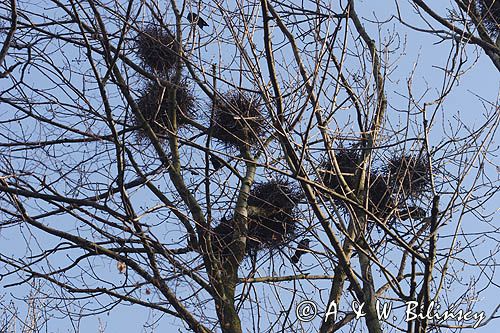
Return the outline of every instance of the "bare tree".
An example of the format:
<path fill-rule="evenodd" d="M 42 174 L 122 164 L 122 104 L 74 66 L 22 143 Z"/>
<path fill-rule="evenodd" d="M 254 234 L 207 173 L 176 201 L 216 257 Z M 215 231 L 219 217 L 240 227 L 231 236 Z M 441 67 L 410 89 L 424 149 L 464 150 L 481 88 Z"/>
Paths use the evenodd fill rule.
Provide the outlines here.
<path fill-rule="evenodd" d="M 498 316 L 496 303 L 485 309 L 478 300 L 498 287 L 494 277 L 499 246 L 492 205 L 499 183 L 494 140 L 500 117 L 498 101 L 477 91 L 470 93 L 476 117 L 461 117 L 450 98 L 486 56 L 491 69 L 500 69 L 499 27 L 500 5 L 493 0 L 460 0 L 438 5 L 423 1 L 384 2 L 382 11 L 367 18 L 370 4 L 359 1 L 313 1 L 297 4 L 291 1 L 169 1 L 48 1 L 39 3 L 11 0 L 0 4 L 2 27 L 0 110 L 0 200 L 2 247 L 0 277 L 3 287 L 14 288 L 43 280 L 44 310 L 70 315 L 73 324 L 126 303 L 163 315 L 167 323 L 192 332 L 303 332 L 366 331 L 372 333 L 392 330 L 416 333 L 485 326 Z M 449 58 L 420 62 L 418 54 L 409 52 L 417 36 L 436 42 L 432 51 Z M 421 79 L 420 68 L 437 68 L 440 72 L 427 80 Z M 390 315 L 381 314 L 382 304 L 391 304 Z M 455 317 L 443 318 L 445 310 Z"/>

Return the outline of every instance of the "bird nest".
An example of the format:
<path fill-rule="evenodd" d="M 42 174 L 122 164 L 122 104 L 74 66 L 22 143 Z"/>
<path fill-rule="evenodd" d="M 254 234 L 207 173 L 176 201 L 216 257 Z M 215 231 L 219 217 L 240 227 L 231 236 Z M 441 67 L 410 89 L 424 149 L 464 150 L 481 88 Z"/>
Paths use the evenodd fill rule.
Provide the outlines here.
<path fill-rule="evenodd" d="M 262 113 L 262 103 L 260 99 L 257 95 L 243 92 L 237 90 L 226 93 L 221 99 L 216 99 L 213 105 L 214 109 L 214 123 L 212 129 L 212 133 L 213 137 L 224 143 L 227 147 L 235 147 L 239 148 L 248 145 L 253 146 L 262 135 L 264 128 L 264 124 L 265 120 Z"/>
<path fill-rule="evenodd" d="M 392 192 L 390 187 L 384 175 L 377 172 L 372 172 L 370 176 L 368 191 L 368 210 L 378 217 L 383 220 L 387 218 L 391 212 L 395 204 L 392 195 L 391 197 Z"/>
<path fill-rule="evenodd" d="M 341 147 L 336 151 L 335 156 L 340 171 L 344 179 L 347 183 L 350 186 L 354 185 L 355 179 L 355 173 L 360 155 L 360 151 L 356 149 Z M 323 183 L 330 188 L 338 192 L 341 188 L 341 182 L 340 177 L 335 170 L 333 162 L 329 160 L 326 160 L 321 163 L 322 177 Z"/>
<path fill-rule="evenodd" d="M 179 46 L 173 34 L 160 27 L 153 25 L 149 25 L 139 32 L 136 38 L 136 47 L 138 55 L 144 65 L 153 71 L 164 74 L 175 67 L 180 60 L 179 53 Z"/>
<path fill-rule="evenodd" d="M 367 192 L 368 210 L 381 219 L 385 219 L 392 210 L 395 204 L 392 195 L 391 187 L 386 175 L 378 169 L 370 172 L 367 182 Z M 335 159 L 338 165 L 340 173 L 351 190 L 355 190 L 358 186 L 356 176 L 356 171 L 359 167 L 358 163 L 361 156 L 361 150 L 354 148 L 339 147 L 335 153 Z M 340 194 L 346 194 L 347 189 L 343 187 L 340 177 L 334 166 L 333 162 L 329 160 L 325 160 L 320 164 L 321 168 L 321 179 L 328 188 Z M 345 213 L 349 213 L 348 205 L 345 199 L 334 196 L 331 200 Z"/>
<path fill-rule="evenodd" d="M 395 193 L 399 193 L 406 197 L 408 196 L 419 197 L 428 191 L 431 185 L 430 169 L 428 157 L 411 154 L 394 154 L 389 160 L 387 164 L 387 171 L 389 175 L 390 181 Z"/>
<path fill-rule="evenodd" d="M 430 172 L 427 158 L 409 154 L 395 154 L 390 158 L 388 163 L 370 172 L 367 179 L 367 192 L 368 210 L 383 221 L 395 217 L 400 220 L 415 219 L 421 219 L 425 214 L 425 210 L 419 207 L 407 205 L 408 198 L 412 200 L 422 197 L 430 188 Z M 361 153 L 359 149 L 341 147 L 335 152 L 335 157 L 343 177 L 350 189 L 355 190 L 357 186 L 355 175 Z M 326 186 L 339 194 L 343 194 L 346 189 L 342 187 L 340 178 L 331 161 L 327 160 L 321 163 L 321 179 Z M 338 197 L 333 197 L 332 201 L 340 207 L 345 213 L 349 212 L 346 200 Z"/>
<path fill-rule="evenodd" d="M 482 20 L 485 26 L 492 34 L 496 34 L 500 33 L 500 0 L 478 0 L 477 3 L 479 12 L 481 15 Z"/>
<path fill-rule="evenodd" d="M 183 81 L 176 85 L 169 83 L 164 87 L 155 82 L 151 82 L 146 86 L 137 102 L 137 104 L 143 116 L 157 136 L 161 137 L 169 134 L 172 129 L 171 119 L 169 112 L 172 106 L 172 102 L 169 98 L 170 93 L 176 88 L 176 116 L 177 126 L 180 127 L 186 124 L 188 119 L 194 117 L 195 98 L 187 82 Z M 133 124 L 140 127 L 138 133 L 140 137 L 147 137 L 141 122 L 135 115 L 132 119 Z"/>
<path fill-rule="evenodd" d="M 247 253 L 249 254 L 265 248 L 280 248 L 288 243 L 297 237 L 297 231 L 298 221 L 296 209 L 302 196 L 299 190 L 286 181 L 271 181 L 269 182 L 256 184 L 252 190 L 248 199 L 248 230 L 246 248 Z M 226 248 L 232 240 L 232 234 L 235 228 L 233 219 L 228 220 L 222 219 L 218 226 L 214 228 L 215 238 L 219 247 Z"/>

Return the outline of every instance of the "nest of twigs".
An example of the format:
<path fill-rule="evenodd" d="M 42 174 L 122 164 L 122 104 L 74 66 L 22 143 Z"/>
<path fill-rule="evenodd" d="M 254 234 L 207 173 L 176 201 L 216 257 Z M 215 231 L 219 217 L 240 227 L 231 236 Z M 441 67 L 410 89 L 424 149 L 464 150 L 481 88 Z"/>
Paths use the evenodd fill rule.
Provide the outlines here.
<path fill-rule="evenodd" d="M 180 60 L 179 53 L 179 47 L 173 34 L 162 28 L 151 24 L 147 26 L 137 34 L 135 45 L 139 57 L 145 66 L 154 72 L 165 73 L 174 68 Z"/>
<path fill-rule="evenodd" d="M 275 181 L 256 184 L 250 193 L 248 200 L 248 210 L 251 221 L 249 225 L 250 246 L 256 249 L 264 247 L 276 248 L 296 238 L 297 224 L 296 208 L 302 197 L 299 190 L 286 181 Z"/>
<path fill-rule="evenodd" d="M 170 83 L 165 87 L 160 86 L 157 82 L 150 82 L 145 88 L 141 96 L 136 102 L 143 116 L 157 136 L 162 137 L 167 136 L 172 128 L 172 120 L 169 113 L 173 103 L 170 101 L 169 96 L 175 88 L 176 90 L 176 118 L 177 126 L 180 127 L 186 124 L 188 119 L 194 117 L 195 98 L 187 82 L 180 82 L 178 86 Z M 140 137 L 147 137 L 139 118 L 132 116 L 133 125 L 141 127 L 138 132 Z"/>
<path fill-rule="evenodd" d="M 381 219 L 385 219 L 390 213 L 394 206 L 394 202 L 391 189 L 385 177 L 381 173 L 372 172 L 369 183 L 368 194 L 368 209 Z"/>
<path fill-rule="evenodd" d="M 430 173 L 428 160 L 426 157 L 409 154 L 395 154 L 389 159 L 388 163 L 370 172 L 367 184 L 368 210 L 382 220 L 390 219 L 395 216 L 398 220 L 419 219 L 424 217 L 426 213 L 422 208 L 415 206 L 407 206 L 406 201 L 421 198 L 430 189 Z M 350 148 L 339 148 L 334 154 L 344 179 L 352 191 L 357 187 L 355 174 L 360 156 L 360 149 Z M 321 179 L 326 186 L 340 194 L 344 194 L 340 179 L 331 161 L 327 160 L 321 163 Z M 332 201 L 338 205 L 345 213 L 348 207 L 344 199 L 332 196 Z"/>
<path fill-rule="evenodd" d="M 387 171 L 389 175 L 390 181 L 395 193 L 399 193 L 406 197 L 407 196 L 419 197 L 428 191 L 431 185 L 431 182 L 429 162 L 427 157 L 411 154 L 394 154 L 389 160 L 387 164 Z"/>
<path fill-rule="evenodd" d="M 483 21 L 483 23 L 488 30 L 493 34 L 498 34 L 500 31 L 500 0 L 478 0 L 477 3 L 479 12 Z"/>
<path fill-rule="evenodd" d="M 368 210 L 381 219 L 385 219 L 391 211 L 394 206 L 390 185 L 385 174 L 380 171 L 371 171 L 368 180 L 367 196 L 368 204 Z M 343 178 L 351 190 L 357 189 L 356 171 L 359 167 L 358 163 L 362 152 L 354 147 L 339 147 L 335 153 L 335 158 Z M 334 166 L 333 161 L 326 160 L 321 163 L 321 179 L 326 186 L 332 190 L 340 194 L 345 195 L 344 190 L 346 190 L 342 185 L 340 177 Z M 345 200 L 337 197 L 332 197 L 332 201 L 337 204 L 339 208 L 345 212 L 348 211 Z"/>
<path fill-rule="evenodd" d="M 263 134 L 265 121 L 262 110 L 262 101 L 257 95 L 235 90 L 227 93 L 220 99 L 216 99 L 213 107 L 214 112 L 212 132 L 212 136 L 222 142 L 229 147 L 242 147 L 246 145 L 253 146 Z"/>
<path fill-rule="evenodd" d="M 299 190 L 286 181 L 271 181 L 266 183 L 255 184 L 248 199 L 248 234 L 246 248 L 247 254 L 266 248 L 271 249 L 280 248 L 296 238 L 297 234 L 298 221 L 296 209 L 298 204 L 302 197 Z M 234 229 L 233 220 L 222 219 L 218 226 L 213 229 L 218 247 L 226 248 L 232 239 L 232 233 Z"/>
<path fill-rule="evenodd" d="M 212 243 L 215 248 L 219 252 L 226 254 L 229 252 L 230 245 L 233 239 L 234 223 L 233 219 L 229 219 L 229 220 L 224 217 L 220 221 L 218 225 L 212 230 Z"/>
<path fill-rule="evenodd" d="M 349 186 L 354 185 L 355 177 L 355 172 L 357 168 L 357 165 L 360 154 L 359 150 L 351 148 L 345 148 L 341 147 L 336 151 L 335 156 L 338 165 L 343 178 Z M 322 177 L 323 183 L 330 188 L 338 192 L 341 188 L 341 181 L 339 176 L 334 167 L 333 161 L 326 160 L 321 163 Z"/>

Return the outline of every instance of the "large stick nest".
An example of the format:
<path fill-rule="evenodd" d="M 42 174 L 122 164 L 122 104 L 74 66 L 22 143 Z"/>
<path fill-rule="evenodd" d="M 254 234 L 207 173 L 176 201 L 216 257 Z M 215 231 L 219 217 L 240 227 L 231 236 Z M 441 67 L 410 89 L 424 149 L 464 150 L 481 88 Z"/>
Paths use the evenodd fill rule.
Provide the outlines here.
<path fill-rule="evenodd" d="M 256 184 L 252 190 L 248 199 L 248 229 L 246 249 L 247 253 L 251 253 L 266 248 L 280 248 L 296 238 L 297 234 L 298 221 L 297 214 L 297 206 L 302 197 L 300 191 L 291 184 L 285 181 L 276 180 L 265 183 Z M 227 248 L 232 239 L 232 234 L 235 228 L 233 219 L 228 220 L 222 219 L 218 226 L 213 229 L 217 247 L 224 249 Z"/>
<path fill-rule="evenodd" d="M 401 194 L 404 196 L 420 197 L 428 191 L 431 185 L 430 168 L 429 162 L 427 156 L 420 156 L 413 154 L 394 154 L 389 160 L 387 164 L 387 172 L 389 173 L 390 181 L 395 193 Z"/>
<path fill-rule="evenodd" d="M 137 35 L 135 44 L 137 51 L 139 57 L 145 66 L 154 72 L 165 73 L 174 68 L 180 60 L 179 53 L 179 47 L 175 37 L 171 33 L 160 27 L 153 25 L 148 25 L 141 31 Z"/>
<path fill-rule="evenodd" d="M 338 165 L 343 178 L 349 186 L 353 186 L 355 182 L 355 172 L 358 167 L 357 164 L 360 157 L 360 153 L 358 149 L 341 147 L 335 152 L 335 159 Z M 333 190 L 339 192 L 341 188 L 341 180 L 339 174 L 336 172 L 333 161 L 326 160 L 321 163 L 322 177 L 323 183 Z"/>
<path fill-rule="evenodd" d="M 195 98 L 192 91 L 186 81 L 182 81 L 177 86 L 169 82 L 165 88 L 154 82 L 150 82 L 143 91 L 142 96 L 138 99 L 137 104 L 143 116 L 158 137 L 163 137 L 168 136 L 169 130 L 172 129 L 169 111 L 173 104 L 168 95 L 176 88 L 176 108 L 175 106 L 177 126 L 180 127 L 186 124 L 188 119 L 194 117 Z M 135 126 L 140 126 L 138 133 L 141 138 L 147 137 L 141 122 L 137 117 L 133 116 L 132 121 Z"/>
<path fill-rule="evenodd" d="M 368 210 L 382 220 L 392 217 L 391 212 L 396 214 L 401 221 L 410 218 L 422 218 L 425 213 L 421 208 L 407 205 L 406 201 L 410 198 L 416 199 L 427 193 L 430 187 L 430 173 L 428 159 L 409 154 L 395 154 L 390 158 L 388 163 L 377 170 L 371 170 L 367 181 L 367 190 Z M 355 148 L 348 148 L 340 147 L 334 155 L 344 179 L 351 190 L 356 190 L 357 186 L 356 171 L 359 167 L 358 163 L 362 152 Z M 321 179 L 327 187 L 342 195 L 346 194 L 341 184 L 340 178 L 333 165 L 333 161 L 327 160 L 321 163 Z M 348 207 L 344 199 L 333 197 L 333 202 L 346 212 Z"/>
<path fill-rule="evenodd" d="M 477 0 L 478 9 L 484 24 L 489 31 L 493 34 L 496 35 L 500 33 L 500 0 Z"/>
<path fill-rule="evenodd" d="M 221 98 L 216 99 L 214 106 L 214 123 L 212 129 L 212 136 L 230 147 L 242 147 L 246 145 L 254 145 L 263 134 L 265 121 L 262 111 L 262 102 L 258 95 L 235 90 L 227 93 Z"/>
<path fill-rule="evenodd" d="M 383 220 L 388 217 L 395 205 L 392 195 L 391 197 L 392 192 L 390 187 L 384 175 L 380 173 L 376 172 L 372 172 L 370 176 L 369 182 L 368 193 L 368 209 L 378 217 Z"/>

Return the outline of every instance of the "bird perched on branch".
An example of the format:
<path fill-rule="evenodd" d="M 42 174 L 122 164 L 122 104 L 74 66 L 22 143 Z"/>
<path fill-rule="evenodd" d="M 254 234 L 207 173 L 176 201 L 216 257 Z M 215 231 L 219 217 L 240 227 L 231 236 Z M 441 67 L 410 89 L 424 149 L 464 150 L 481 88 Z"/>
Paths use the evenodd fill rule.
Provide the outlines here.
<path fill-rule="evenodd" d="M 215 172 L 216 171 L 217 171 L 223 167 L 223 163 L 222 163 L 221 159 L 213 155 L 210 158 L 210 160 L 213 166 Z"/>
<path fill-rule="evenodd" d="M 294 255 L 291 258 L 292 263 L 297 264 L 299 261 L 301 256 L 306 253 L 310 251 L 309 250 L 310 239 L 306 238 L 302 240 L 299 243 Z"/>
<path fill-rule="evenodd" d="M 199 27 L 203 29 L 203 27 L 207 27 L 209 26 L 208 24 L 203 18 L 199 17 L 199 15 L 192 13 L 188 13 L 187 18 L 192 24 L 197 24 L 198 26 Z"/>

